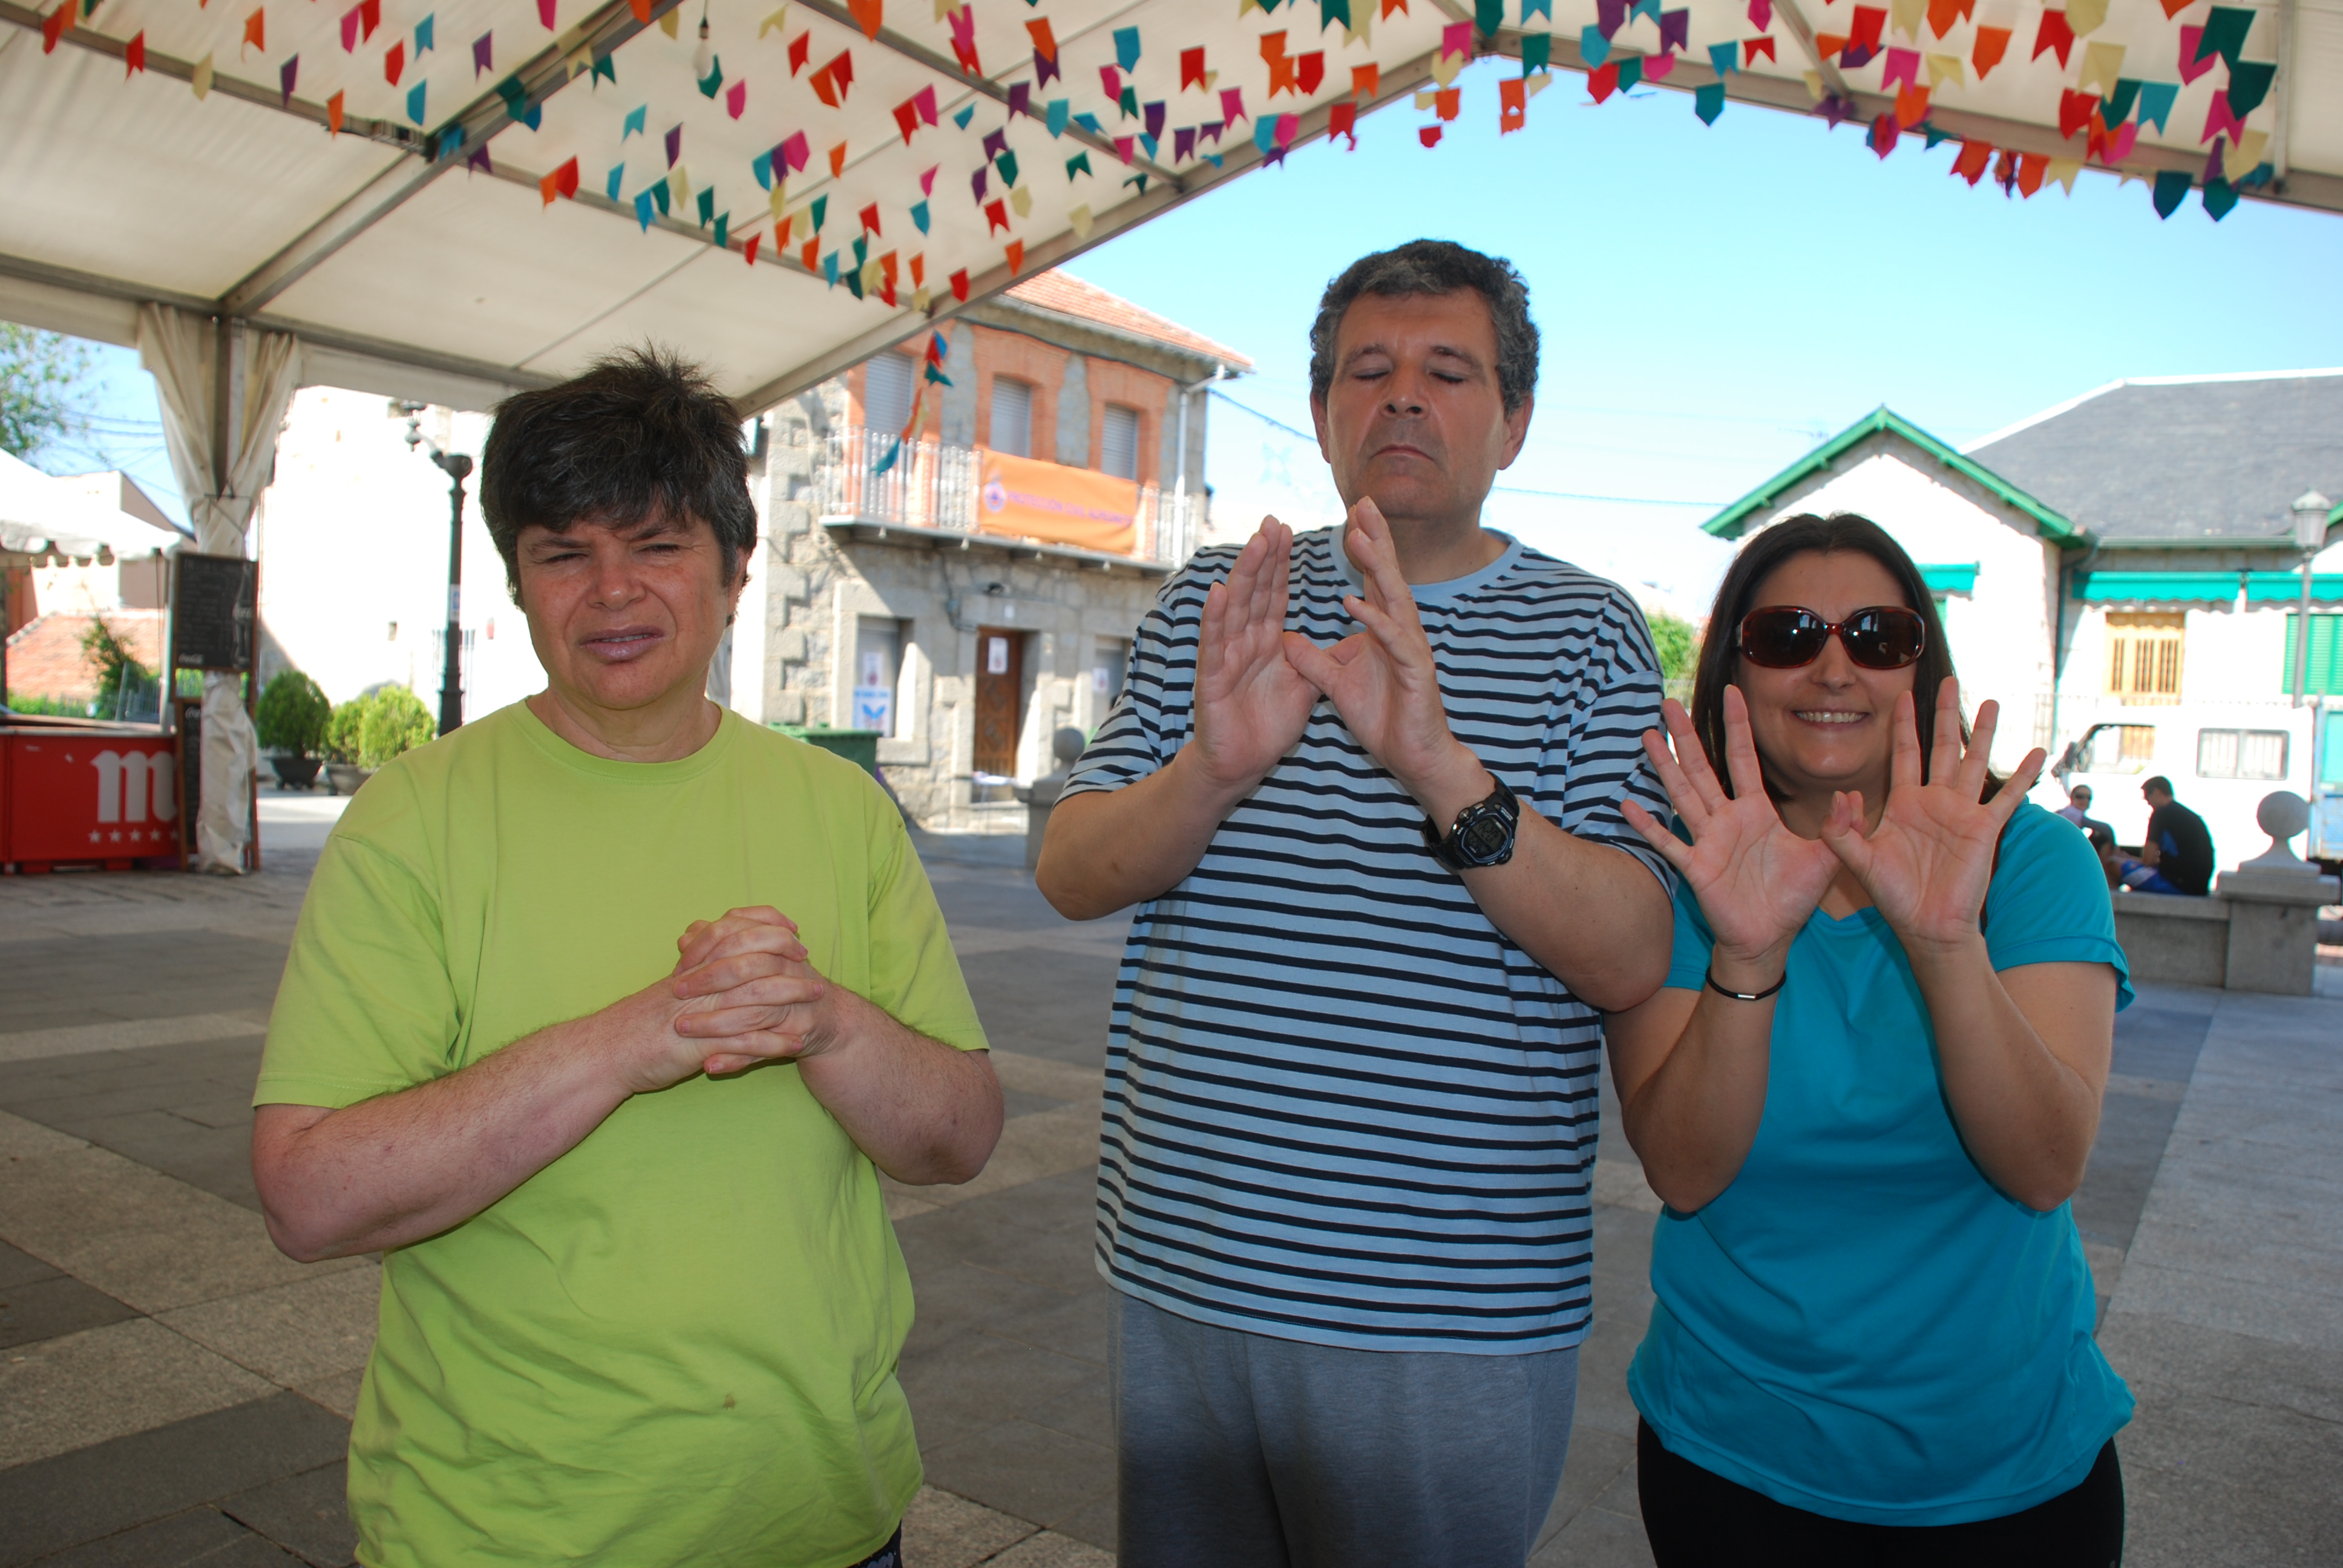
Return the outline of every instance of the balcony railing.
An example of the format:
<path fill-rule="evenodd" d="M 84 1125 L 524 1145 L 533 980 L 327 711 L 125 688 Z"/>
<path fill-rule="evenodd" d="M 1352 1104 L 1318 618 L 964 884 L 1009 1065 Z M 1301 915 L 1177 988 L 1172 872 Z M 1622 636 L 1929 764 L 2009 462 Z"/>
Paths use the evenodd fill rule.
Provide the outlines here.
<path fill-rule="evenodd" d="M 898 440 L 894 434 L 844 426 L 816 440 L 811 498 L 817 514 L 823 519 L 976 534 L 984 451 L 932 441 L 905 442 L 883 472 L 876 471 Z M 1131 559 L 1178 566 L 1193 551 L 1199 498 L 1163 493 L 1155 484 L 1140 485 Z"/>

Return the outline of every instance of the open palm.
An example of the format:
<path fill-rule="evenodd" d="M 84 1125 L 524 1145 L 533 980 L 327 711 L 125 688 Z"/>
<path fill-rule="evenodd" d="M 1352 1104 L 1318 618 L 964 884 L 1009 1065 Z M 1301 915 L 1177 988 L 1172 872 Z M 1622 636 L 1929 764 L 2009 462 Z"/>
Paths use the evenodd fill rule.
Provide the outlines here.
<path fill-rule="evenodd" d="M 1905 945 L 1952 946 L 1976 935 L 1998 837 L 2038 775 L 2046 754 L 2038 748 L 2030 752 L 1990 803 L 1980 803 L 1999 709 L 1993 700 L 1981 705 L 1973 737 L 1965 750 L 1960 737 L 1957 682 L 1947 677 L 1937 696 L 1934 747 L 1924 783 L 1913 695 L 1900 697 L 1894 721 L 1889 791 L 1878 824 L 1865 833 L 1859 798 L 1836 796 L 1822 839 L 1857 879 Z"/>
<path fill-rule="evenodd" d="M 1663 703 L 1663 717 L 1675 745 L 1673 754 L 1657 731 L 1645 731 L 1644 744 L 1680 818 L 1694 835 L 1689 847 L 1633 799 L 1623 803 L 1627 821 L 1681 873 L 1694 892 L 1720 949 L 1741 959 L 1755 960 L 1785 948 L 1809 919 L 1840 868 L 1839 858 L 1823 841 L 1803 839 L 1786 829 L 1765 790 L 1750 729 L 1745 701 L 1736 687 L 1725 691 L 1727 768 L 1735 792 L 1728 797 L 1715 776 L 1684 708 L 1672 699 Z"/>
<path fill-rule="evenodd" d="M 1208 777 L 1220 782 L 1249 788 L 1270 772 L 1302 735 L 1320 693 L 1286 661 L 1282 643 L 1288 607 L 1292 531 L 1271 518 L 1244 547 L 1225 580 L 1210 588 L 1202 611 L 1193 711 L 1194 741 Z"/>

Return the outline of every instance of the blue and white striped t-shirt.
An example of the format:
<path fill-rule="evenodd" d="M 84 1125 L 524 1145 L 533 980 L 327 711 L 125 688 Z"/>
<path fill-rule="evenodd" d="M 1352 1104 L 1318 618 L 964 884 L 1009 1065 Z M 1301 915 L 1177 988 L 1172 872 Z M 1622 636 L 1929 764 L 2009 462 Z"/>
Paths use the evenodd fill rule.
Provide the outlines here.
<path fill-rule="evenodd" d="M 1423 841 L 1423 811 L 1322 699 L 1297 747 L 1223 822 L 1194 872 L 1137 911 L 1119 974 L 1108 1039 L 1098 1243 L 1101 1270 L 1118 1289 L 1187 1318 L 1276 1337 L 1353 1348 L 1510 1353 L 1564 1348 L 1583 1339 L 1590 1319 L 1591 1184 L 1598 1127 L 1599 1015 L 1500 931 Z M 1511 541 L 1496 562 L 1465 578 L 1413 588 L 1438 667 L 1452 730 L 1527 804 L 1580 839 L 1618 846 L 1670 885 L 1668 871 L 1619 815 L 1626 795 L 1665 813 L 1638 738 L 1659 721 L 1660 679 L 1648 631 L 1634 602 L 1615 586 Z M 1189 736 L 1202 605 L 1237 552 L 1204 550 L 1170 581 L 1138 631 L 1125 692 L 1071 775 L 1066 793 L 1120 788 L 1167 765 Z M 1360 584 L 1335 528 L 1294 538 L 1287 627 L 1327 646 L 1361 629 L 1340 602 Z"/>

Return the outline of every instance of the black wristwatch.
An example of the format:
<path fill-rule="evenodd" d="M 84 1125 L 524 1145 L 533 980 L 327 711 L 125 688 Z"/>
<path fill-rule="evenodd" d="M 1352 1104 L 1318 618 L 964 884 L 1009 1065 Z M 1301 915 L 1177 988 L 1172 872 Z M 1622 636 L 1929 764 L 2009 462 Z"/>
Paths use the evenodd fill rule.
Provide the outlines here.
<path fill-rule="evenodd" d="M 1426 844 L 1435 858 L 1453 871 L 1506 864 L 1513 854 L 1520 813 L 1517 797 L 1499 779 L 1492 795 L 1463 809 L 1444 837 L 1428 817 L 1423 829 Z"/>

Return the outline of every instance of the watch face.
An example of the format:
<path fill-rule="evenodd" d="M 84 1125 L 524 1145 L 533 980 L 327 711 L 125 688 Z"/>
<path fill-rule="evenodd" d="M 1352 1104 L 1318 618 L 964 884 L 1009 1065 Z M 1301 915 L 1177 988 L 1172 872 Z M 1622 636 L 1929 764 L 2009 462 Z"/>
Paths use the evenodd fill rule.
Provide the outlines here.
<path fill-rule="evenodd" d="M 1457 835 L 1457 847 L 1463 856 L 1474 861 L 1484 862 L 1492 859 L 1505 849 L 1509 835 L 1506 824 L 1493 813 L 1478 816 L 1462 827 Z"/>

